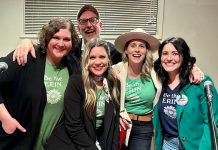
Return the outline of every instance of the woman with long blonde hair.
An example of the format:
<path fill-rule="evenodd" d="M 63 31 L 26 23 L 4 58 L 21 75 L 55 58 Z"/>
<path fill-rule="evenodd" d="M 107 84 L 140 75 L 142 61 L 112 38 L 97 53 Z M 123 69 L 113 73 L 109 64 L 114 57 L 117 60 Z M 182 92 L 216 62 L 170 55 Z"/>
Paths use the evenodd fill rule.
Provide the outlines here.
<path fill-rule="evenodd" d="M 109 48 L 106 42 L 100 39 L 92 39 L 87 43 L 85 52 L 83 53 L 81 68 L 82 66 L 82 77 L 81 74 L 71 76 L 65 95 L 65 105 L 66 127 L 68 133 L 71 139 L 75 144 L 76 148 L 100 149 L 109 150 L 118 149 L 119 133 L 119 107 L 118 101 L 119 97 L 118 95 L 117 80 L 113 77 L 111 69 Z"/>

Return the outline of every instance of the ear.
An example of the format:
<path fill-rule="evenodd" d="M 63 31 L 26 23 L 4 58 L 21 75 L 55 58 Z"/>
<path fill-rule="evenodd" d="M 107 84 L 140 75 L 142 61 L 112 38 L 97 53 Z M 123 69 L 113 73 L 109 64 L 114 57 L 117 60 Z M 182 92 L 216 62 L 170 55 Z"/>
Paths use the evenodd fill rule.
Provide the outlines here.
<path fill-rule="evenodd" d="M 77 27 L 78 32 L 80 32 L 80 28 L 78 24 Z"/>
<path fill-rule="evenodd" d="M 89 66 L 89 61 L 88 61 L 85 67 L 86 70 L 88 70 Z"/>
<path fill-rule="evenodd" d="M 103 24 L 101 20 L 100 19 L 99 24 L 100 28 L 104 27 L 103 26 Z"/>
<path fill-rule="evenodd" d="M 124 49 L 124 53 L 127 54 L 128 54 L 127 49 Z"/>

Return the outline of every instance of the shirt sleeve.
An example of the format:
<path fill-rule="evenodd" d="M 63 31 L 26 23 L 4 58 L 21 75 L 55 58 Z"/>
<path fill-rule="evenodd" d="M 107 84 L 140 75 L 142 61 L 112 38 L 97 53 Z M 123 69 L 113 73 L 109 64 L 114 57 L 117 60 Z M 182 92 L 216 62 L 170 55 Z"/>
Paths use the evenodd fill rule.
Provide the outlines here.
<path fill-rule="evenodd" d="M 68 85 L 65 92 L 64 107 L 65 114 L 65 118 L 66 128 L 69 135 L 71 139 L 75 144 L 76 146 L 87 149 L 88 150 L 97 150 L 97 148 L 95 144 L 97 142 L 90 138 L 90 137 L 86 131 L 83 119 L 81 119 L 85 116 L 83 116 L 84 112 L 83 108 L 84 100 L 84 91 L 83 84 L 82 80 L 81 75 L 72 75 L 69 80 Z"/>

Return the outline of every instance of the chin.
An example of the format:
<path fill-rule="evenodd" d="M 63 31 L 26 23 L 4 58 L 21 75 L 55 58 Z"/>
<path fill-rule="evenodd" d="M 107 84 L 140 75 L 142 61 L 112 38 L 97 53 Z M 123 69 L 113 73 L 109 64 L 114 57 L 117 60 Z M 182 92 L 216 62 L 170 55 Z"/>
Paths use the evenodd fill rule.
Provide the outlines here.
<path fill-rule="evenodd" d="M 180 72 L 176 69 L 166 69 L 164 70 L 168 73 L 177 73 Z"/>
<path fill-rule="evenodd" d="M 94 73 L 95 76 L 103 76 L 103 73 Z"/>

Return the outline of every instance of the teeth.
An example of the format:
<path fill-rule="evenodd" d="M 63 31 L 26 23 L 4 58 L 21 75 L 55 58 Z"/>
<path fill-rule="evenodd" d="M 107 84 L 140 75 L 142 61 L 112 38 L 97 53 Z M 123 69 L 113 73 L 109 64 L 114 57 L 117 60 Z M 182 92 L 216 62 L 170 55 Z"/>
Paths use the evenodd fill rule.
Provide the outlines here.
<path fill-rule="evenodd" d="M 84 32 L 87 33 L 87 34 L 95 32 L 94 30 L 88 30 Z"/>
<path fill-rule="evenodd" d="M 140 57 L 142 55 L 135 54 L 137 55 L 132 55 L 135 57 Z"/>
<path fill-rule="evenodd" d="M 166 65 L 171 66 L 175 65 L 171 63 L 166 63 Z"/>

